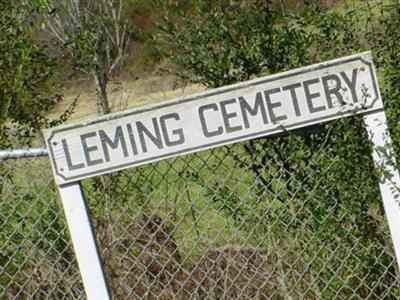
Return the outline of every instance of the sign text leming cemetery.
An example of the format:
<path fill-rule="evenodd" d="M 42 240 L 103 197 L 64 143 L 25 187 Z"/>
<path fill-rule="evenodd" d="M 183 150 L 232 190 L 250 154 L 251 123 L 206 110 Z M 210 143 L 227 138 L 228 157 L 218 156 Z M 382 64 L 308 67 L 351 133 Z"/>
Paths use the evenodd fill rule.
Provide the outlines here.
<path fill-rule="evenodd" d="M 355 114 L 380 110 L 383 108 L 378 89 L 370 52 L 359 54 L 241 83 L 154 105 L 113 114 L 91 121 L 78 124 L 68 125 L 45 131 L 45 137 L 50 154 L 57 184 L 61 184 L 78 181 L 82 179 L 175 156 L 194 152 L 230 143 L 278 133 Z"/>

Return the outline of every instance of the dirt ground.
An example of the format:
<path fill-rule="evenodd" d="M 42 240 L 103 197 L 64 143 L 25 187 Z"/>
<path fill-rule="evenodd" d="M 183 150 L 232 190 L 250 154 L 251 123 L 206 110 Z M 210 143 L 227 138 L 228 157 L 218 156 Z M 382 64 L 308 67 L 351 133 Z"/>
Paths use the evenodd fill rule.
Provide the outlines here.
<path fill-rule="evenodd" d="M 130 108 L 139 107 L 148 104 L 178 98 L 199 92 L 205 89 L 203 86 L 195 85 L 177 86 L 176 80 L 171 76 L 150 76 L 131 81 L 110 82 L 108 85 L 108 92 L 110 105 L 113 112 L 125 110 Z M 77 83 L 65 88 L 62 92 L 64 100 L 49 114 L 48 118 L 56 118 L 70 106 L 73 101 L 77 98 L 77 106 L 74 113 L 66 123 L 69 123 L 92 118 L 97 116 L 96 90 L 93 82 L 88 80 Z"/>

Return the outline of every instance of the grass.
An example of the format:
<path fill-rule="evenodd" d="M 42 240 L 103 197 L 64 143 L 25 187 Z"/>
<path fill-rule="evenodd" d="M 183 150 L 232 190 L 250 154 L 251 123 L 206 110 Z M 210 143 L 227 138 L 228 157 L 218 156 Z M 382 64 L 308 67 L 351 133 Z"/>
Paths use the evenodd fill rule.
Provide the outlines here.
<path fill-rule="evenodd" d="M 184 284 L 180 276 L 198 266 L 196 276 L 207 270 L 213 270 L 208 280 L 216 280 L 223 275 L 234 286 L 233 273 L 224 273 L 223 269 L 213 269 L 227 261 L 238 262 L 239 252 L 247 261 L 255 254 L 260 265 L 266 261 L 266 270 L 256 273 L 275 286 L 268 286 L 265 291 L 276 291 L 276 300 L 290 292 L 294 298 L 305 296 L 309 299 L 328 299 L 334 294 L 353 295 L 352 287 L 358 284 L 359 288 L 354 295 L 365 295 L 366 283 L 363 278 L 361 267 L 357 262 L 363 260 L 365 248 L 372 250 L 376 246 L 363 242 L 358 242 L 353 245 L 343 240 L 339 248 L 335 241 L 321 241 L 326 235 L 324 231 L 316 232 L 309 227 L 307 213 L 301 205 L 293 212 L 288 204 L 277 200 L 270 194 L 260 195 L 256 189 L 256 179 L 249 171 L 244 169 L 221 148 L 167 160 L 121 172 L 110 182 L 107 176 L 82 181 L 109 279 L 117 299 L 130 297 L 147 289 L 158 295 L 175 269 L 180 271 L 173 279 L 177 285 Z M 82 292 L 75 261 L 71 250 L 65 222 L 51 174 L 47 158 L 11 161 L 14 181 L 7 182 L 1 203 L 1 213 L 13 216 L 5 232 L 15 231 L 18 235 L 3 236 L 3 245 L 0 249 L 4 251 L 4 244 L 20 249 L 13 257 L 14 265 L 6 268 L 12 279 L 1 278 L 0 286 L 7 284 L 8 288 L 0 293 L 12 295 L 12 287 L 30 281 L 23 293 L 35 295 L 51 295 L 56 298 L 63 294 Z M 240 264 L 234 267 L 254 275 L 253 266 Z M 384 265 L 381 249 L 377 248 L 376 263 Z M 283 182 L 278 179 L 273 182 L 285 195 Z M 238 292 L 219 282 L 229 294 Z M 290 222 L 303 222 L 299 228 L 290 226 Z M 385 289 L 389 294 L 398 295 L 395 288 Z M 240 154 L 240 144 L 236 144 L 233 148 Z M 192 290 L 194 282 L 185 288 Z M 217 259 L 210 265 L 206 260 Z M 56 288 L 53 280 L 60 280 Z M 316 204 L 319 194 L 314 194 Z M 15 210 L 5 210 L 6 205 Z M 100 178 L 105 184 L 101 189 Z M 235 216 L 235 209 L 242 209 Z M 156 265 L 165 265 L 164 270 Z M 172 295 L 181 295 L 173 290 Z M 139 236 L 142 242 L 136 240 Z"/>

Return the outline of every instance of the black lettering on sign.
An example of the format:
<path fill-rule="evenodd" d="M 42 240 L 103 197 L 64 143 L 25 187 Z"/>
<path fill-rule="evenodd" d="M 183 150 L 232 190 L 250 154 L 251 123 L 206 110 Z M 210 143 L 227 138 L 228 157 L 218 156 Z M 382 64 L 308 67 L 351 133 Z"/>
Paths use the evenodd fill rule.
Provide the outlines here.
<path fill-rule="evenodd" d="M 85 167 L 84 163 L 74 164 L 73 164 L 70 153 L 68 146 L 68 145 L 65 139 L 62 139 L 61 141 L 62 143 L 64 152 L 66 157 L 67 163 L 69 170 L 73 170 L 80 169 Z"/>
<path fill-rule="evenodd" d="M 102 159 L 92 160 L 91 155 L 90 157 L 90 152 L 96 151 L 98 148 L 97 146 L 93 146 L 89 147 L 87 144 L 87 139 L 90 138 L 97 136 L 95 132 L 89 132 L 91 133 L 84 134 L 80 136 L 81 141 L 85 157 L 86 161 L 88 166 L 92 166 L 103 163 L 103 161 Z"/>
<path fill-rule="evenodd" d="M 340 72 L 340 74 L 348 86 L 351 92 L 353 100 L 353 104 L 354 103 L 358 102 L 356 90 L 356 83 L 358 71 L 357 69 L 353 69 L 352 72 L 352 76 L 351 81 L 347 76 L 347 75 L 344 71 Z"/>
<path fill-rule="evenodd" d="M 319 82 L 320 81 L 319 78 L 315 78 L 303 82 L 304 91 L 305 93 L 306 99 L 310 113 L 313 113 L 321 111 L 326 110 L 326 107 L 324 106 L 315 107 L 313 103 L 313 99 L 320 97 L 320 93 L 319 92 L 313 93 L 311 93 L 310 88 L 310 86 Z"/>
<path fill-rule="evenodd" d="M 261 111 L 262 118 L 264 124 L 268 124 L 266 109 L 265 110 L 265 105 L 263 101 L 263 97 L 261 92 L 256 93 L 256 98 L 254 102 L 254 106 L 253 107 L 249 104 L 248 103 L 244 97 L 239 97 L 239 101 L 243 120 L 245 128 L 249 128 L 250 126 L 249 122 L 248 115 L 255 116 Z"/>
<path fill-rule="evenodd" d="M 324 76 L 322 77 L 322 81 L 327 101 L 328 106 L 329 108 L 333 108 L 332 94 L 333 95 L 335 95 L 341 105 L 345 105 L 346 104 L 340 91 L 342 89 L 341 82 L 339 76 L 338 76 L 334 74 L 329 74 L 331 75 Z M 329 86 L 329 82 L 334 82 L 334 85 Z"/>
<path fill-rule="evenodd" d="M 295 90 L 300 87 L 301 87 L 301 85 L 300 83 L 296 83 L 294 84 L 289 85 L 282 87 L 283 92 L 284 91 L 289 90 L 291 95 L 291 98 L 296 116 L 299 117 L 301 113 L 300 114 L 300 109 L 296 92 Z"/>
<path fill-rule="evenodd" d="M 380 112 L 383 108 L 370 53 L 363 53 L 286 72 L 231 85 L 158 104 L 109 115 L 92 120 L 46 130 L 44 134 L 51 158 L 57 184 L 61 185 L 98 175 L 141 165 L 160 160 L 242 141 L 275 135 L 286 130 L 296 130 L 300 128 L 358 114 Z"/>
<path fill-rule="evenodd" d="M 236 99 L 231 99 L 223 101 L 220 102 L 221 110 L 225 127 L 227 133 L 229 133 L 237 131 L 242 129 L 242 126 L 231 126 L 230 119 L 237 117 L 237 113 L 235 112 L 230 112 L 230 114 L 227 110 L 227 106 L 232 104 L 236 103 Z"/>
<path fill-rule="evenodd" d="M 154 131 L 154 135 L 144 126 L 142 122 L 138 121 L 136 124 L 139 137 L 143 152 L 144 153 L 148 152 L 148 150 L 145 139 L 146 135 L 151 141 L 158 149 L 163 149 L 162 138 L 160 131 L 157 121 L 158 120 L 154 117 L 152 120 Z"/>
<path fill-rule="evenodd" d="M 135 156 L 136 154 L 137 156 L 138 152 L 135 139 L 132 128 L 131 124 L 127 124 L 126 126 L 128 131 L 128 134 L 131 146 L 132 151 Z"/>
<path fill-rule="evenodd" d="M 275 108 L 283 106 L 281 102 L 276 102 L 272 103 L 271 100 L 270 95 L 273 94 L 280 92 L 281 89 L 279 88 L 276 88 L 272 89 L 264 91 L 265 98 L 271 121 L 271 122 L 275 123 L 275 122 L 287 119 L 287 117 L 286 115 L 276 116 L 274 111 L 274 107 Z"/>
<path fill-rule="evenodd" d="M 180 116 L 176 113 L 172 113 L 163 116 L 160 118 L 160 122 L 165 142 L 166 146 L 171 146 L 183 144 L 185 140 L 183 129 L 176 129 L 172 130 L 172 134 L 178 137 L 177 138 L 177 139 L 173 141 L 169 135 L 166 124 L 167 119 L 168 120 L 180 120 Z"/>
<path fill-rule="evenodd" d="M 111 140 L 103 130 L 99 130 L 99 134 L 105 159 L 107 162 L 110 161 L 110 156 L 108 147 L 111 147 L 111 149 L 117 149 L 120 143 L 121 145 L 124 157 L 128 157 L 128 152 L 125 139 L 122 131 L 122 127 L 121 126 L 117 126 L 115 130 L 114 139 L 115 140 Z"/>
<path fill-rule="evenodd" d="M 202 129 L 203 133 L 205 137 L 211 137 L 220 135 L 223 133 L 223 129 L 222 126 L 219 126 L 216 130 L 212 131 L 211 132 L 207 126 L 207 125 L 205 117 L 205 111 L 208 110 L 217 111 L 219 110 L 217 105 L 214 103 L 213 103 L 199 107 L 198 111 Z"/>

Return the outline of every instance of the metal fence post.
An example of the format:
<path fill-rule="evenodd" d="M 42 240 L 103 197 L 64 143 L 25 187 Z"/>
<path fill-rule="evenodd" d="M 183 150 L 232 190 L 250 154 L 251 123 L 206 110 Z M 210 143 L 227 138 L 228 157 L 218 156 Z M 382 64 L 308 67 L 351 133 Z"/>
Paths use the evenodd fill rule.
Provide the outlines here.
<path fill-rule="evenodd" d="M 82 191 L 81 184 L 78 182 L 70 184 L 59 186 L 59 190 L 73 244 L 86 294 L 89 300 L 105 300 L 110 299 L 110 295 L 103 269 L 101 259 L 98 250 L 96 241 L 88 215 L 88 211 Z"/>
<path fill-rule="evenodd" d="M 384 111 L 383 111 L 364 116 L 364 122 L 371 142 L 373 146 L 373 159 L 375 164 L 380 170 L 380 189 L 387 219 L 391 235 L 398 264 L 400 271 L 400 177 L 397 169 L 393 151 L 392 143 L 387 124 L 386 117 Z"/>

